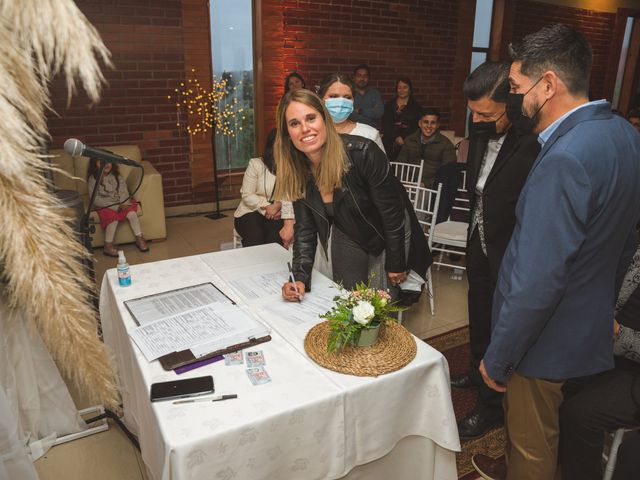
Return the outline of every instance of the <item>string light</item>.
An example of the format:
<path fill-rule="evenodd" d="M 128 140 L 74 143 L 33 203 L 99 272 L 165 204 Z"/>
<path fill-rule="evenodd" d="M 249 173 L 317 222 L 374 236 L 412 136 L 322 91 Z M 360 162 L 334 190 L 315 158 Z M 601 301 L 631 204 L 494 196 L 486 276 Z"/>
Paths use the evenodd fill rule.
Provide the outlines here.
<path fill-rule="evenodd" d="M 177 127 L 184 126 L 190 135 L 205 134 L 212 129 L 217 134 L 234 137 L 236 129 L 242 131 L 242 127 L 238 125 L 238 114 L 242 113 L 244 109 L 240 108 L 236 96 L 237 85 L 231 88 L 227 79 L 223 77 L 219 78 L 213 76 L 211 90 L 204 88 L 200 83 L 195 74 L 195 69 L 191 69 L 192 78 L 187 79 L 188 86 L 181 82 L 180 87 L 174 89 L 175 95 L 166 97 L 176 106 L 178 117 Z M 183 123 L 180 118 L 187 118 Z M 240 119 L 246 119 L 243 114 Z M 227 78 L 232 78 L 230 73 Z"/>

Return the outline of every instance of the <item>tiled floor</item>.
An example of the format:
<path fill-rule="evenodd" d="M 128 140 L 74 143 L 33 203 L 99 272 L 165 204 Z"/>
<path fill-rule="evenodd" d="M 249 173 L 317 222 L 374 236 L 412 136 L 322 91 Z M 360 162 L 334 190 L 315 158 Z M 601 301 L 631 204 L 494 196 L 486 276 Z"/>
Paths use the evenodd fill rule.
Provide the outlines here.
<path fill-rule="evenodd" d="M 47 454 L 35 463 L 41 480 L 139 480 L 144 479 L 144 466 L 139 454 L 115 424 L 111 424 L 109 431 L 101 433 L 52 448 Z M 231 245 L 234 218 L 230 215 L 221 219 L 213 220 L 200 216 L 167 218 L 167 241 L 150 243 L 150 252 L 139 253 L 133 244 L 122 247 L 130 265 L 216 251 Z M 404 314 L 403 325 L 419 338 L 426 338 L 446 332 L 467 324 L 468 320 L 466 293 L 467 288 L 466 275 L 461 280 L 451 279 L 451 269 L 443 268 L 439 271 L 433 268 L 433 275 L 435 306 L 435 315 L 431 315 L 427 296 L 423 293 L 420 301 Z M 98 248 L 94 253 L 96 258 L 96 277 L 99 285 L 105 271 L 116 266 L 117 259 L 105 257 Z M 87 406 L 79 395 L 73 395 L 79 408 Z"/>

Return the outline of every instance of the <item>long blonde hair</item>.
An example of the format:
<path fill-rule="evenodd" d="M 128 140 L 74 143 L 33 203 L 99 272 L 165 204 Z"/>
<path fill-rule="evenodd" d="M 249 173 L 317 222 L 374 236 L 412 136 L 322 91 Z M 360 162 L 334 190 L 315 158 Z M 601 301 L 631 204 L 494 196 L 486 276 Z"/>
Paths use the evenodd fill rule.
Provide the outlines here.
<path fill-rule="evenodd" d="M 310 90 L 300 89 L 286 93 L 279 103 L 276 116 L 277 132 L 274 153 L 276 164 L 276 185 L 275 198 L 294 201 L 305 197 L 308 175 L 312 173 L 319 191 L 327 193 L 342 186 L 342 177 L 348 169 L 347 155 L 341 138 L 335 128 L 322 100 Z M 324 121 L 326 130 L 326 141 L 322 150 L 321 159 L 317 167 L 312 166 L 305 154 L 296 149 L 289 135 L 285 112 L 292 102 L 298 102 L 308 106 L 319 112 Z"/>

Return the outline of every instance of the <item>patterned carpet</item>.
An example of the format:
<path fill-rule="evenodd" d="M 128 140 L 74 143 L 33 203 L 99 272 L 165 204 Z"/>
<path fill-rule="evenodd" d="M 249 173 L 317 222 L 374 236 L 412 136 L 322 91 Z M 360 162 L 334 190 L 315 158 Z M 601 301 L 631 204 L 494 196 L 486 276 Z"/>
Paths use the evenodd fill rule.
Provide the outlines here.
<path fill-rule="evenodd" d="M 482 438 L 462 442 L 462 452 L 456 455 L 458 474 L 459 478 L 464 480 L 478 478 L 476 473 L 471 463 L 471 456 L 476 453 L 482 453 L 497 458 L 503 455 L 505 442 L 505 430 L 501 427 L 492 430 Z M 429 345 L 443 353 L 448 362 L 451 376 L 462 373 L 468 370 L 470 358 L 468 327 L 463 327 L 426 340 Z M 461 419 L 473 408 L 477 394 L 475 389 L 464 390 L 452 389 L 453 405 L 457 420 Z"/>

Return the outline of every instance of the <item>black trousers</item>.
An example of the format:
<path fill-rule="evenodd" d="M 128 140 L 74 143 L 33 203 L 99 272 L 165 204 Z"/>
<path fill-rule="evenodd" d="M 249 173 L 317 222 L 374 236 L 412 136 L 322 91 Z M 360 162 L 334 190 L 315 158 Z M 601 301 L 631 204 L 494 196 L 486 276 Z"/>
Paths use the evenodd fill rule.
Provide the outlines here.
<path fill-rule="evenodd" d="M 476 227 L 467 245 L 467 273 L 469 286 L 468 297 L 470 345 L 471 355 L 471 367 L 470 374 L 479 387 L 479 394 L 476 409 L 495 409 L 502 410 L 502 394 L 493 390 L 486 386 L 478 371 L 479 364 L 484 356 L 490 342 L 491 334 L 492 301 L 495 288 L 494 278 L 497 278 L 497 272 L 491 272 L 489 260 L 482 250 L 478 229 Z"/>
<path fill-rule="evenodd" d="M 246 247 L 271 243 L 276 243 L 283 244 L 279 235 L 279 231 L 283 226 L 283 220 L 270 220 L 258 212 L 251 212 L 233 220 L 235 229 L 242 238 L 242 245 Z"/>
<path fill-rule="evenodd" d="M 615 369 L 592 376 L 569 380 L 565 384 L 563 388 L 564 399 L 560 409 L 561 443 L 561 467 L 563 479 L 598 480 L 603 477 L 602 456 L 604 444 L 604 432 L 613 432 L 619 428 L 640 426 L 640 374 L 626 370 Z M 615 477 L 618 478 L 637 478 L 640 474 L 637 470 L 632 477 Z M 620 475 L 624 472 L 624 455 Z M 639 450 L 633 454 L 637 459 L 640 455 Z"/>

